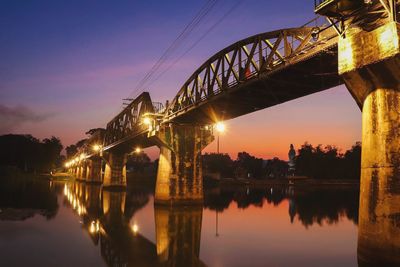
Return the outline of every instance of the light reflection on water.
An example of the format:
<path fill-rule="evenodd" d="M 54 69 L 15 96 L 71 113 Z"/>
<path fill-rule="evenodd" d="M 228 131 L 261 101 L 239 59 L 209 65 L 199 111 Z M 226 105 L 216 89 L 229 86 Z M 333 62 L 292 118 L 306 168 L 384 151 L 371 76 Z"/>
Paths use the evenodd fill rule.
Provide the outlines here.
<path fill-rule="evenodd" d="M 29 190 L 15 194 L 7 194 L 0 198 L 1 215 L 0 228 L 0 242 L 1 260 L 4 266 L 20 265 L 97 266 L 301 266 L 357 266 L 357 243 L 358 187 L 324 188 L 267 187 L 258 189 L 246 188 L 215 188 L 205 190 L 204 207 L 172 207 L 154 206 L 151 188 L 132 186 L 127 192 L 102 190 L 101 186 L 82 183 L 43 182 L 30 185 Z"/>

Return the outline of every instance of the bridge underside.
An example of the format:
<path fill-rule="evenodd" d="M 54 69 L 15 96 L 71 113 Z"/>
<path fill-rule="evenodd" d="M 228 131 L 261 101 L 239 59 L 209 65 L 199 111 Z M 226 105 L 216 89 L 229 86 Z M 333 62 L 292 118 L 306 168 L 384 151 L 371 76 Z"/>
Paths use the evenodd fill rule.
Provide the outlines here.
<path fill-rule="evenodd" d="M 217 121 L 230 119 L 283 103 L 301 97 L 332 88 L 344 83 L 338 73 L 337 54 L 337 45 L 314 56 L 294 64 L 277 69 L 272 72 L 262 74 L 258 77 L 247 80 L 242 82 L 236 86 L 211 97 L 208 101 L 205 101 L 187 108 L 183 113 L 177 115 L 173 120 L 179 123 L 190 123 L 211 124 Z"/>

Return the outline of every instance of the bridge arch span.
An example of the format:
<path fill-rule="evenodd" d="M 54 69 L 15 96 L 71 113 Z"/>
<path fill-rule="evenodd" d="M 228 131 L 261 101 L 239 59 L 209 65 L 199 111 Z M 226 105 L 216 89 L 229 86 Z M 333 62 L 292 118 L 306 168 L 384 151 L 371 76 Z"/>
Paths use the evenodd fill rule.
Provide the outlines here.
<path fill-rule="evenodd" d="M 164 121 L 190 122 L 194 121 L 206 124 L 220 120 L 229 119 L 315 92 L 327 89 L 342 83 L 337 71 L 337 34 L 330 28 L 319 33 L 317 39 L 313 33 L 316 28 L 310 27 L 283 29 L 254 35 L 239 41 L 223 49 L 204 62 L 189 78 L 183 85 L 166 110 Z M 310 76 L 314 76 L 317 80 L 307 88 L 290 90 L 296 82 L 297 87 L 307 85 Z M 273 80 L 282 81 L 286 80 L 286 84 L 271 85 Z M 290 74 L 292 83 L 287 84 L 288 80 L 284 78 Z M 324 62 L 323 67 L 319 66 L 318 62 Z M 297 73 L 298 79 L 292 79 Z"/>

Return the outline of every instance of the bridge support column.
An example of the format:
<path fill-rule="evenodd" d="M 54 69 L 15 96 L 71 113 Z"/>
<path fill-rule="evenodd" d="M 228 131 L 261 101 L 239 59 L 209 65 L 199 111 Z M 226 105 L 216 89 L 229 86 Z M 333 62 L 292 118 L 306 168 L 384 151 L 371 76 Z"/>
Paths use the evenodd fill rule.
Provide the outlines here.
<path fill-rule="evenodd" d="M 201 157 L 201 151 L 213 140 L 212 131 L 206 127 L 171 124 L 167 126 L 163 126 L 158 134 L 157 139 L 160 144 L 160 154 L 155 195 L 155 203 L 160 204 L 194 204 L 203 202 L 203 183 Z"/>
<path fill-rule="evenodd" d="M 349 27 L 345 38 L 339 38 L 339 71 L 343 78 L 348 89 L 362 109 L 362 152 L 359 217 L 358 253 L 360 266 L 369 265 L 389 266 L 400 265 L 400 126 L 400 77 L 399 32 L 396 22 L 389 22 L 371 31 L 365 31 L 356 27 Z"/>
<path fill-rule="evenodd" d="M 86 181 L 87 175 L 87 165 L 88 165 L 86 160 L 82 162 L 81 165 L 81 175 L 80 179 L 83 181 Z"/>
<path fill-rule="evenodd" d="M 107 157 L 106 160 L 106 166 L 105 170 L 103 186 L 108 187 L 126 187 L 126 167 L 127 155 L 122 153 L 118 153 L 110 152 Z"/>
<path fill-rule="evenodd" d="M 80 162 L 78 166 L 77 165 L 77 170 L 76 179 L 81 180 L 82 178 L 82 166 Z"/>
<path fill-rule="evenodd" d="M 79 179 L 80 168 L 78 164 L 75 168 L 75 178 L 78 179 Z"/>
<path fill-rule="evenodd" d="M 102 181 L 101 173 L 102 163 L 102 159 L 99 157 L 93 157 L 88 161 L 87 168 L 87 177 L 86 181 L 92 183 L 101 183 Z"/>

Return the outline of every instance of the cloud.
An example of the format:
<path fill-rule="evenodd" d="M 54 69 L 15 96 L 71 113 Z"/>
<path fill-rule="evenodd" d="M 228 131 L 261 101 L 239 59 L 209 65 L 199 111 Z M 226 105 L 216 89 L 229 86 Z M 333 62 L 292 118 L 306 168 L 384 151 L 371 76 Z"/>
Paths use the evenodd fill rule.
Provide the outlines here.
<path fill-rule="evenodd" d="M 13 107 L 8 107 L 0 103 L 0 134 L 10 133 L 17 127 L 25 123 L 31 122 L 35 123 L 36 122 L 40 122 L 45 120 L 50 116 L 43 114 L 39 114 L 35 112 L 29 108 L 25 106 L 21 105 Z"/>

